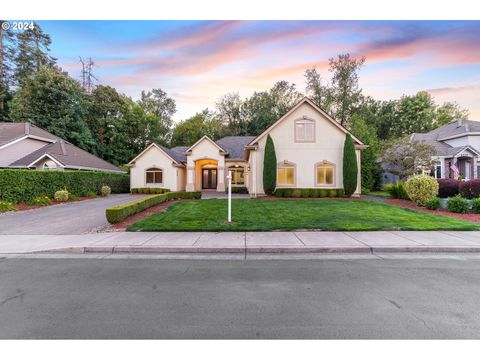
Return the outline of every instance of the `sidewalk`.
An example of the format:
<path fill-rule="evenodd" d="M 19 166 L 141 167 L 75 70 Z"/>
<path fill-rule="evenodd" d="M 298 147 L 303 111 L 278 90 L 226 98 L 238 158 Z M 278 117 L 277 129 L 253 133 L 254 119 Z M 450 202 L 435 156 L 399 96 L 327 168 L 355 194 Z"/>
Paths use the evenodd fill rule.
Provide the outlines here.
<path fill-rule="evenodd" d="M 79 254 L 90 253 L 151 254 L 240 254 L 291 254 L 332 253 L 341 254 L 364 253 L 370 254 L 381 253 L 425 253 L 480 252 L 480 232 L 442 231 L 423 232 L 419 231 L 340 232 L 315 232 L 226 232 L 222 233 L 174 232 L 120 232 L 74 235 L 0 235 L 0 254 L 69 253 Z"/>

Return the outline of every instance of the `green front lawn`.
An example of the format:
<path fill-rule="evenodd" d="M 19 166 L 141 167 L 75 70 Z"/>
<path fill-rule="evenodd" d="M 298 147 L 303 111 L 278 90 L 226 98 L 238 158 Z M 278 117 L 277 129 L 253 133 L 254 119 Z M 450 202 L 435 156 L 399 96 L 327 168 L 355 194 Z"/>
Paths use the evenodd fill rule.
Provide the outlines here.
<path fill-rule="evenodd" d="M 389 198 L 391 197 L 389 193 L 385 191 L 372 191 L 365 195 L 370 195 L 375 196 Z"/>
<path fill-rule="evenodd" d="M 227 200 L 221 199 L 212 199 L 175 203 L 166 210 L 140 220 L 128 227 L 128 231 L 257 231 L 314 229 L 336 231 L 393 230 L 480 230 L 480 224 L 393 206 L 374 201 L 356 200 L 273 200 L 237 199 L 232 201 L 233 224 L 226 224 L 227 208 Z"/>

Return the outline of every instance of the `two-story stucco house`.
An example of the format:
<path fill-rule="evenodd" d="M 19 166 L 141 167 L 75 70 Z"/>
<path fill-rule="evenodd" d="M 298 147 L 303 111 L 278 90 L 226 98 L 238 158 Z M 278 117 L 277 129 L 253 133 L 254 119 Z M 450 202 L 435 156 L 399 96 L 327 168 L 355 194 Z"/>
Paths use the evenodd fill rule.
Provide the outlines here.
<path fill-rule="evenodd" d="M 457 168 L 460 176 L 466 179 L 480 178 L 480 122 L 468 120 L 455 120 L 451 122 L 427 133 L 414 133 L 411 137 L 412 140 L 430 144 L 436 149 L 436 153 L 433 158 L 436 162 L 435 168 L 432 172 L 433 176 L 438 179 L 442 178 L 453 178 L 455 173 L 454 169 Z"/>
<path fill-rule="evenodd" d="M 206 135 L 189 147 L 176 147 L 171 149 L 155 144 L 151 144 L 128 164 L 131 168 L 131 187 L 163 187 L 175 191 L 197 191 L 206 190 L 225 191 L 227 171 L 232 171 L 232 186 L 245 186 L 253 197 L 264 194 L 263 185 L 263 170 L 264 152 L 267 136 L 271 136 L 275 146 L 277 161 L 277 188 L 291 187 L 296 188 L 343 188 L 343 148 L 347 130 L 307 98 L 304 98 L 259 136 L 230 136 L 214 141 Z M 360 194 L 361 184 L 360 151 L 366 147 L 360 140 L 352 136 L 355 144 L 358 164 L 358 186 L 355 194 Z"/>

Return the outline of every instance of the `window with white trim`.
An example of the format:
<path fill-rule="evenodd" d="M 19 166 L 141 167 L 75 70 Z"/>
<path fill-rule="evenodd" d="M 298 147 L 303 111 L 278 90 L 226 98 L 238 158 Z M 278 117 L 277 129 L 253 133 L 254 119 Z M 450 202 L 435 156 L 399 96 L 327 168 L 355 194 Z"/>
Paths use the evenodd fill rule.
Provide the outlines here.
<path fill-rule="evenodd" d="M 315 122 L 314 120 L 306 119 L 302 119 L 300 120 L 296 120 L 295 123 L 295 141 L 300 142 L 314 142 L 315 140 Z"/>
<path fill-rule="evenodd" d="M 441 179 L 441 160 L 438 160 L 435 165 L 434 174 L 436 179 Z"/>
<path fill-rule="evenodd" d="M 282 186 L 291 186 L 295 185 L 295 166 L 292 164 L 283 163 L 277 166 L 277 185 Z"/>
<path fill-rule="evenodd" d="M 316 165 L 316 185 L 321 186 L 330 186 L 334 185 L 335 171 L 335 165 L 333 164 L 324 162 Z"/>
<path fill-rule="evenodd" d="M 149 184 L 162 184 L 163 182 L 163 172 L 161 169 L 155 168 L 150 168 L 146 170 L 146 183 Z"/>
<path fill-rule="evenodd" d="M 233 185 L 245 185 L 245 176 L 244 174 L 245 172 L 243 167 L 230 167 L 229 170 L 229 171 L 231 171 L 232 180 L 231 178 L 232 184 Z"/>

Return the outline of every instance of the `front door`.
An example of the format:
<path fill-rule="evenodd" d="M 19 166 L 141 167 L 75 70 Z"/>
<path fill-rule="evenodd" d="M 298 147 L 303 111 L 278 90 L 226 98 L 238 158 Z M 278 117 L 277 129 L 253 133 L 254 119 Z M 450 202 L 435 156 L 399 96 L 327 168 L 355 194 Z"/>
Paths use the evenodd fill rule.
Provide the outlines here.
<path fill-rule="evenodd" d="M 216 189 L 217 187 L 217 169 L 202 169 L 202 189 Z"/>

